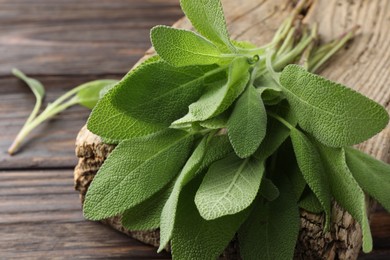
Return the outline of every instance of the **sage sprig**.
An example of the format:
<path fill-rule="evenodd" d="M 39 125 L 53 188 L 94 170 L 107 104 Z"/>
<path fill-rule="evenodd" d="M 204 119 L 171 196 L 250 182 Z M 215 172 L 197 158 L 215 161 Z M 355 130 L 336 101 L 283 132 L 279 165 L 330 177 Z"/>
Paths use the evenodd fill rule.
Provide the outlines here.
<path fill-rule="evenodd" d="M 88 129 L 107 140 L 115 140 L 118 145 L 102 166 L 89 188 L 84 205 L 84 215 L 89 219 L 98 220 L 117 215 L 123 215 L 123 225 L 131 229 L 148 230 L 160 228 L 160 251 L 170 244 L 174 259 L 216 259 L 237 233 L 243 259 L 292 259 L 299 228 L 299 208 L 324 215 L 324 230 L 331 227 L 331 201 L 336 200 L 361 224 L 363 232 L 363 251 L 368 252 L 373 248 L 367 217 L 363 190 L 371 195 L 389 210 L 390 166 L 349 147 L 361 142 L 380 132 L 388 124 L 389 116 L 385 109 L 370 99 L 342 85 L 313 74 L 354 35 L 355 29 L 330 43 L 318 44 L 317 26 L 310 27 L 301 23 L 299 14 L 306 1 L 301 1 L 288 19 L 282 24 L 269 44 L 259 47 L 247 42 L 230 40 L 220 0 L 181 0 L 181 6 L 197 32 L 159 26 L 152 29 L 150 37 L 157 54 L 131 71 L 97 103 L 88 120 Z"/>
<path fill-rule="evenodd" d="M 23 141 L 31 131 L 33 131 L 38 125 L 51 118 L 70 107 L 78 104 L 91 109 L 95 106 L 100 97 L 102 90 L 107 91 L 109 87 L 111 87 L 118 81 L 108 79 L 91 81 L 83 84 L 70 90 L 61 96 L 52 103 L 49 103 L 45 109 L 39 114 L 38 114 L 42 105 L 42 102 L 45 96 L 45 89 L 41 82 L 33 78 L 26 76 L 24 73 L 17 69 L 13 69 L 12 73 L 17 77 L 26 83 L 34 94 L 36 99 L 36 103 L 30 115 L 8 150 L 8 154 L 12 155 L 18 151 Z"/>

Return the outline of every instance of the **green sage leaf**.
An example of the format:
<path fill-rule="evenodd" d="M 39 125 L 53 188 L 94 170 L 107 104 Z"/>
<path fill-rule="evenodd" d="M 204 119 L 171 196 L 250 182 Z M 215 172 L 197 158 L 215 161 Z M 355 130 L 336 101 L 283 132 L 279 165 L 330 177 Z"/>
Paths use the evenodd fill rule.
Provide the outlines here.
<path fill-rule="evenodd" d="M 220 0 L 200 0 L 196 1 L 190 0 L 181 0 L 180 2 L 182 10 L 183 10 L 186 16 L 191 22 L 195 29 L 205 37 L 220 47 L 221 50 L 227 52 L 227 51 L 234 52 L 235 48 L 231 42 L 227 28 L 222 6 Z"/>
<path fill-rule="evenodd" d="M 390 212 L 390 193 L 389 189 L 390 185 L 390 165 L 378 160 L 373 157 L 353 148 L 345 148 L 346 156 L 346 161 L 349 168 L 353 176 L 359 184 L 362 189 L 379 202 L 386 210 Z"/>
<path fill-rule="evenodd" d="M 330 228 L 331 205 L 331 195 L 329 185 L 327 178 L 326 173 L 323 168 L 320 155 L 315 146 L 304 134 L 297 129 L 293 128 L 291 131 L 291 138 L 294 150 L 298 164 L 302 174 L 308 185 L 317 197 L 321 204 L 326 214 L 325 219 L 326 219 L 325 228 L 326 229 Z"/>
<path fill-rule="evenodd" d="M 307 185 L 306 188 L 301 196 L 301 197 L 298 203 L 299 207 L 309 212 L 316 213 L 314 214 L 319 214 L 324 211 L 322 206 L 315 194 L 312 191 Z"/>
<path fill-rule="evenodd" d="M 130 116 L 145 122 L 169 126 L 174 120 L 182 117 L 188 110 L 188 106 L 199 98 L 202 93 L 206 78 L 211 77 L 222 70 L 216 66 L 200 66 L 174 67 L 161 60 L 156 62 L 150 63 L 138 69 L 136 73 L 131 76 L 124 79 L 121 84 L 114 88 L 111 101 L 114 106 Z"/>
<path fill-rule="evenodd" d="M 156 26 L 151 31 L 151 39 L 154 47 L 159 56 L 167 62 L 174 66 L 206 65 L 219 63 L 222 59 L 220 50 L 211 42 L 199 35 L 191 31 L 164 26 Z"/>
<path fill-rule="evenodd" d="M 346 161 L 344 150 L 341 148 L 330 148 L 318 143 L 319 150 L 322 156 L 323 164 L 328 175 L 331 191 L 333 196 L 340 205 L 349 212 L 356 221 L 358 221 L 362 228 L 363 238 L 363 251 L 367 253 L 372 250 L 372 240 L 370 228 L 366 213 L 365 194 L 358 184 L 349 170 Z"/>
<path fill-rule="evenodd" d="M 252 203 L 256 196 L 259 189 L 264 170 L 264 163 L 255 159 L 241 159 L 233 153 L 225 158 L 214 163 L 210 167 L 204 178 L 200 187 L 195 197 L 195 203 L 202 217 L 207 220 L 215 219 L 227 215 L 233 215 L 247 208 Z"/>
<path fill-rule="evenodd" d="M 280 194 L 279 190 L 274 183 L 270 179 L 263 177 L 260 187 L 260 192 L 263 197 L 269 201 L 273 201 L 273 200 L 277 199 Z"/>
<path fill-rule="evenodd" d="M 299 125 L 306 131 L 310 133 L 323 144 L 333 147 L 341 147 L 356 144 L 366 140 L 381 131 L 388 124 L 389 116 L 385 109 L 378 104 L 357 92 L 353 90 L 308 72 L 302 67 L 295 65 L 287 65 L 281 74 L 280 81 L 283 87 L 283 91 L 299 121 Z"/>
<path fill-rule="evenodd" d="M 234 236 L 240 226 L 248 215 L 248 210 L 232 215 L 219 218 L 214 220 L 208 221 L 201 217 L 194 203 L 194 199 L 195 193 L 198 188 L 198 181 L 194 179 L 194 182 L 189 183 L 183 190 L 180 196 L 172 239 L 171 246 L 173 259 L 191 259 L 214 260 L 222 253 Z"/>
<path fill-rule="evenodd" d="M 238 236 L 240 248 L 240 253 L 242 258 L 248 260 L 259 260 L 266 259 L 270 260 L 279 259 L 293 259 L 295 247 L 299 231 L 300 223 L 298 207 L 295 200 L 293 192 L 288 181 L 285 176 L 281 175 L 275 183 L 279 189 L 280 193 L 279 197 L 275 200 L 271 202 L 267 202 L 263 200 L 257 200 L 250 215 L 238 232 Z"/>
<path fill-rule="evenodd" d="M 255 152 L 264 138 L 266 133 L 267 117 L 266 111 L 260 95 L 258 94 L 253 86 L 248 86 L 244 92 L 239 98 L 234 106 L 233 111 L 228 121 L 227 128 L 229 138 L 236 153 L 241 158 L 247 158 Z"/>
<path fill-rule="evenodd" d="M 191 148 L 193 137 L 182 131 L 174 130 L 170 130 L 156 135 L 131 139 L 122 141 L 108 157 L 93 180 L 88 190 L 84 205 L 84 214 L 86 218 L 93 220 L 98 220 L 117 215 L 134 206 L 148 199 L 160 190 L 172 180 L 180 170 L 184 163 Z"/>
<path fill-rule="evenodd" d="M 77 92 L 76 96 L 78 100 L 79 104 L 90 109 L 93 109 L 99 100 L 101 96 L 100 94 L 102 90 L 108 86 L 112 86 L 116 84 L 118 81 L 116 80 L 108 79 L 105 79 L 101 80 L 97 80 L 85 83 L 79 86 L 80 90 L 80 91 Z"/>
<path fill-rule="evenodd" d="M 122 216 L 121 222 L 124 227 L 129 230 L 136 231 L 148 231 L 157 229 L 160 225 L 160 218 L 162 211 L 164 205 L 170 195 L 172 191 L 172 185 L 168 183 L 168 187 L 165 187 L 154 195 L 148 199 L 137 205 L 125 211 Z"/>

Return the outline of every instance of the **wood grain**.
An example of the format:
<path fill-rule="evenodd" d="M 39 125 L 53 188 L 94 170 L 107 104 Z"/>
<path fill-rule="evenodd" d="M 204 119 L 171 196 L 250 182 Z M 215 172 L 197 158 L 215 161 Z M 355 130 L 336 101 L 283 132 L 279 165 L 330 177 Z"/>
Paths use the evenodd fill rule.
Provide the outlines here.
<path fill-rule="evenodd" d="M 182 16 L 177 0 L 33 0 L 0 0 L 0 193 L 0 259 L 169 259 L 169 254 L 157 255 L 155 250 L 97 223 L 85 221 L 82 215 L 78 195 L 73 190 L 72 171 L 52 169 L 73 168 L 77 161 L 74 155 L 74 142 L 78 131 L 85 122 L 89 111 L 82 108 L 72 108 L 44 125 L 30 136 L 21 153 L 11 158 L 4 152 L 34 106 L 34 99 L 27 87 L 10 75 L 11 68 L 17 67 L 42 81 L 47 88 L 48 96 L 46 101 L 50 101 L 76 85 L 97 78 L 119 78 L 131 68 L 149 46 L 149 29 L 156 24 L 171 24 Z M 386 0 L 318 1 L 318 13 L 312 16 L 321 22 L 320 30 L 324 38 L 337 35 L 357 22 L 363 27 L 359 35 L 349 47 L 346 54 L 341 54 L 333 60 L 328 69 L 322 70 L 323 74 L 360 90 L 389 108 L 389 58 L 389 7 L 390 1 Z M 229 28 L 233 37 L 265 43 L 287 13 L 289 5 L 283 0 L 270 1 L 262 0 L 251 1 L 250 5 L 242 5 L 240 0 L 227 2 L 236 12 L 228 16 Z M 390 259 L 390 215 L 380 209 L 372 217 L 372 227 L 375 249 L 373 253 L 361 255 L 359 259 Z M 389 158 L 388 129 L 365 146 L 367 151 L 384 160 Z M 262 17 L 254 17 L 259 10 L 267 14 Z M 240 29 L 244 22 L 252 25 L 244 30 Z"/>

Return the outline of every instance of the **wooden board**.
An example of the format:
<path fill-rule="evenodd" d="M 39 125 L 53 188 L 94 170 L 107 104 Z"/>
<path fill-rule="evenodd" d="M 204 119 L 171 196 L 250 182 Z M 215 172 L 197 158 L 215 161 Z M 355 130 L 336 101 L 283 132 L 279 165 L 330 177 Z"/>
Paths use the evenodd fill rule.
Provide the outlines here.
<path fill-rule="evenodd" d="M 75 107 L 43 125 L 31 135 L 21 153 L 13 157 L 6 155 L 6 149 L 34 105 L 34 99 L 27 87 L 10 75 L 11 68 L 17 67 L 43 81 L 47 88 L 47 101 L 51 101 L 76 85 L 97 78 L 120 78 L 143 54 L 149 46 L 149 29 L 156 24 L 171 24 L 182 15 L 177 0 L 82 0 L 0 0 L 0 191 L 0 259 L 75 259 L 79 258 L 98 259 L 147 259 L 170 258 L 167 254 L 157 255 L 155 249 L 135 241 L 100 224 L 85 221 L 82 216 L 78 195 L 73 191 L 72 170 L 77 161 L 74 155 L 74 139 L 88 116 L 87 109 Z M 366 1 L 332 1 L 316 1 L 321 5 L 315 17 L 322 22 L 321 33 L 326 37 L 337 35 L 344 29 L 356 23 L 363 25 L 361 33 L 346 52 L 339 55 L 323 73 L 333 79 L 354 87 L 383 104 L 389 109 L 390 89 L 385 82 L 390 82 L 390 51 L 388 47 L 390 43 L 390 0 Z M 235 12 L 228 15 L 233 36 L 260 42 L 268 42 L 270 33 L 276 28 L 288 10 L 287 1 L 255 0 L 248 6 L 240 5 L 240 1 L 226 1 Z M 374 253 L 361 255 L 360 259 L 390 259 L 390 215 L 379 208 L 372 218 L 372 229 L 374 237 Z M 389 127 L 381 135 L 366 145 L 366 149 L 379 158 L 389 159 Z M 260 9 L 269 15 L 251 20 L 255 23 L 250 30 L 241 30 L 243 17 L 256 13 Z"/>

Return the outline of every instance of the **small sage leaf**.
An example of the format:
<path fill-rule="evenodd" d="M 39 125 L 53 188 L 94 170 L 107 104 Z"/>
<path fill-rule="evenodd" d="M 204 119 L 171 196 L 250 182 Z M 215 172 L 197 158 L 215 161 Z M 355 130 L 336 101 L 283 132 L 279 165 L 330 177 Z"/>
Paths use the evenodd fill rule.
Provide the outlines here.
<path fill-rule="evenodd" d="M 119 81 L 115 80 L 108 79 L 105 79 L 101 80 L 97 80 L 85 83 L 79 86 L 80 90 L 81 91 L 78 91 L 76 95 L 79 104 L 86 107 L 90 109 L 93 109 L 99 100 L 101 96 L 100 97 L 101 90 L 102 90 L 108 86 L 112 87 Z"/>
<path fill-rule="evenodd" d="M 154 47 L 159 56 L 167 62 L 174 66 L 204 65 L 219 63 L 222 59 L 220 50 L 211 42 L 191 31 L 173 28 L 165 26 L 156 26 L 151 31 L 151 38 Z"/>
<path fill-rule="evenodd" d="M 227 215 L 233 215 L 247 208 L 252 203 L 256 196 L 259 189 L 264 170 L 264 163 L 255 159 L 241 159 L 233 153 L 225 158 L 214 163 L 210 167 L 204 178 L 202 183 L 196 195 L 195 200 L 199 212 L 204 219 L 209 220 L 215 219 Z"/>
<path fill-rule="evenodd" d="M 237 155 L 241 158 L 247 158 L 255 152 L 264 138 L 266 133 L 267 117 L 266 111 L 260 95 L 258 94 L 253 86 L 248 86 L 244 92 L 235 103 L 234 108 L 227 125 L 228 136 Z"/>

